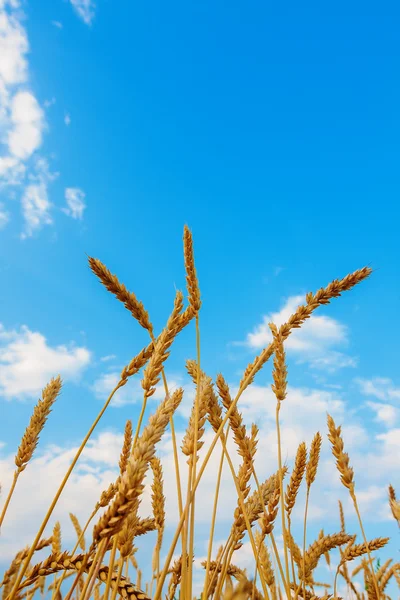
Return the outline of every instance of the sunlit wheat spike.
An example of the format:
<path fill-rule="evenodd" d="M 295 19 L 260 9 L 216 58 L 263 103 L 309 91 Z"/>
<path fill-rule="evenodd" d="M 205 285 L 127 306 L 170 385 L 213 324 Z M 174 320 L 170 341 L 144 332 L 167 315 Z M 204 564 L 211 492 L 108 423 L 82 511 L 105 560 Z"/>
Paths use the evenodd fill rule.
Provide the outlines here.
<path fill-rule="evenodd" d="M 142 349 L 142 351 L 131 360 L 129 364 L 124 367 L 122 371 L 120 376 L 122 385 L 126 384 L 129 377 L 131 377 L 137 373 L 150 359 L 154 351 L 155 345 L 152 341 L 149 345 Z"/>
<path fill-rule="evenodd" d="M 201 305 L 200 292 L 194 260 L 193 243 L 192 235 L 188 227 L 185 224 L 183 237 L 184 243 L 184 259 L 186 272 L 186 276 L 188 295 L 190 305 L 195 313 L 199 312 Z"/>
<path fill-rule="evenodd" d="M 55 554 L 61 553 L 61 526 L 59 522 L 57 521 L 53 529 L 52 540 L 52 553 Z"/>
<path fill-rule="evenodd" d="M 310 451 L 309 460 L 307 464 L 306 471 L 306 479 L 307 487 L 309 488 L 315 480 L 319 461 L 321 445 L 322 445 L 322 437 L 318 431 L 314 437 L 311 444 Z"/>
<path fill-rule="evenodd" d="M 219 395 L 223 405 L 227 412 L 231 410 L 229 421 L 233 434 L 235 443 L 238 447 L 238 453 L 250 463 L 254 457 L 255 448 L 246 432 L 246 428 L 243 422 L 243 418 L 236 405 L 231 411 L 232 400 L 228 385 L 225 380 L 222 374 L 218 374 L 216 380 Z"/>
<path fill-rule="evenodd" d="M 117 486 L 113 483 L 111 483 L 108 488 L 101 493 L 100 499 L 96 504 L 95 511 L 99 510 L 99 508 L 104 508 L 108 505 L 115 495 L 117 490 Z"/>
<path fill-rule="evenodd" d="M 278 401 L 281 402 L 286 398 L 287 392 L 287 369 L 285 359 L 285 354 L 282 335 L 274 323 L 268 323 L 273 336 L 274 350 L 275 355 L 274 360 L 273 378 L 274 382 L 271 387 Z"/>
<path fill-rule="evenodd" d="M 330 556 L 328 551 L 324 553 L 324 555 L 327 565 L 330 566 Z M 324 531 L 322 528 L 319 534 L 319 538 L 317 539 L 321 539 L 325 537 Z M 343 533 L 342 531 L 341 533 Z"/>
<path fill-rule="evenodd" d="M 40 434 L 45 424 L 52 407 L 61 389 L 62 382 L 60 376 L 52 378 L 48 385 L 43 389 L 42 397 L 35 406 L 29 425 L 26 429 L 17 452 L 15 459 L 18 473 L 22 472 L 30 461 L 38 443 Z"/>
<path fill-rule="evenodd" d="M 306 445 L 303 441 L 299 446 L 297 452 L 294 466 L 289 483 L 286 491 L 285 498 L 286 510 L 289 517 L 295 504 L 296 498 L 299 491 L 306 467 L 307 455 Z"/>
<path fill-rule="evenodd" d="M 299 547 L 296 543 L 291 533 L 287 530 L 285 532 L 285 536 L 287 545 L 290 550 L 294 560 L 299 570 L 303 569 L 302 568 L 302 553 Z"/>
<path fill-rule="evenodd" d="M 121 453 L 119 463 L 120 471 L 121 476 L 126 469 L 127 463 L 131 452 L 132 440 L 132 424 L 131 420 L 127 420 L 125 427 L 123 447 Z"/>
<path fill-rule="evenodd" d="M 148 313 L 145 309 L 143 303 L 138 300 L 134 293 L 128 291 L 124 284 L 120 283 L 116 275 L 113 275 L 103 263 L 98 259 L 89 257 L 88 261 L 90 267 L 93 272 L 100 280 L 107 290 L 114 294 L 124 305 L 131 313 L 141 326 L 150 332 L 153 332 L 153 327 L 150 321 Z"/>
<path fill-rule="evenodd" d="M 341 434 L 341 426 L 337 427 L 332 417 L 328 414 L 327 418 L 329 433 L 328 438 L 332 445 L 332 452 L 336 460 L 337 469 L 338 469 L 342 483 L 346 487 L 351 491 L 354 491 L 354 474 L 353 470 L 349 465 L 349 458 L 348 454 L 344 452 L 344 443 Z"/>
<path fill-rule="evenodd" d="M 188 425 L 182 442 L 182 452 L 189 457 L 188 461 L 189 465 L 193 459 L 193 455 L 196 454 L 200 450 L 204 443 L 201 439 L 203 437 L 205 430 L 205 423 L 209 407 L 210 396 L 213 392 L 212 387 L 212 380 L 202 372 L 200 380 L 200 391 L 198 413 L 197 447 L 194 449 L 195 441 L 196 406 L 197 404 L 193 403 Z"/>
<path fill-rule="evenodd" d="M 306 552 L 305 559 L 305 572 L 304 576 L 306 581 L 308 581 L 312 572 L 317 566 L 321 556 L 332 549 L 347 543 L 352 540 L 352 536 L 342 533 L 338 533 L 325 536 L 316 540 L 309 548 Z"/>
<path fill-rule="evenodd" d="M 239 580 L 242 577 L 246 577 L 246 571 L 232 564 L 230 564 L 227 569 L 227 574 L 232 576 Z M 214 571 L 217 570 L 217 572 L 221 572 L 222 568 L 222 566 L 220 563 L 217 567 L 217 562 L 215 561 L 210 561 L 210 563 L 209 567 L 210 571 Z M 206 569 L 207 561 L 204 561 L 200 564 Z"/>
<path fill-rule="evenodd" d="M 149 462 L 153 473 L 152 492 L 151 499 L 152 497 L 152 505 L 154 518 L 157 530 L 163 530 L 165 522 L 165 498 L 163 490 L 163 474 L 161 462 L 158 457 L 155 457 Z"/>
<path fill-rule="evenodd" d="M 356 545 L 353 544 L 348 546 L 343 553 L 340 565 L 347 561 L 355 560 L 354 559 L 367 553 L 367 548 L 365 543 L 360 544 Z M 390 538 L 382 538 L 378 537 L 368 542 L 368 547 L 371 552 L 378 549 L 382 548 L 386 545 Z"/>
<path fill-rule="evenodd" d="M 390 580 L 400 568 L 400 563 L 396 563 L 381 576 L 379 583 L 379 589 L 382 594 L 383 594 Z"/>
<path fill-rule="evenodd" d="M 133 551 L 133 542 L 136 532 L 136 528 L 139 520 L 137 515 L 133 512 L 128 514 L 125 520 L 122 528 L 118 535 L 117 539 L 118 549 L 121 555 L 121 558 L 126 559 Z"/>
<path fill-rule="evenodd" d="M 259 521 L 262 533 L 264 536 L 271 533 L 274 527 L 274 523 L 278 512 L 280 496 L 280 484 L 279 477 L 276 477 L 275 489 L 269 500 L 267 510 L 265 514 L 264 513 Z"/>
<path fill-rule="evenodd" d="M 78 518 L 73 513 L 69 513 L 70 518 L 75 530 L 77 537 L 79 541 L 79 545 L 83 552 L 85 552 L 86 546 L 85 539 L 83 535 L 82 537 L 82 529 L 79 522 Z"/>
<path fill-rule="evenodd" d="M 166 326 L 158 338 L 155 347 L 148 364 L 144 372 L 141 384 L 146 396 L 149 397 L 154 394 L 156 385 L 160 380 L 159 376 L 163 368 L 163 364 L 169 355 L 168 351 L 178 331 L 178 324 L 179 316 L 183 306 L 183 294 L 179 291 L 177 291 L 174 303 L 174 308 L 167 322 Z"/>
<path fill-rule="evenodd" d="M 275 577 L 269 552 L 262 535 L 259 531 L 255 531 L 255 540 L 257 549 L 259 553 L 259 561 L 260 565 L 266 584 L 271 588 L 275 583 Z"/>

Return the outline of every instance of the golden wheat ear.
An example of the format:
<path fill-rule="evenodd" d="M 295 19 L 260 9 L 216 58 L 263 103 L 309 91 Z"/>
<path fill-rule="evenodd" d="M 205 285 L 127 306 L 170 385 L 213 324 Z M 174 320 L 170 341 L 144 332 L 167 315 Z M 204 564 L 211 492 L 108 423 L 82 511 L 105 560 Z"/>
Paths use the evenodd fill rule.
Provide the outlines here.
<path fill-rule="evenodd" d="M 62 384 L 61 376 L 57 376 L 56 378 L 52 378 L 48 385 L 42 390 L 42 397 L 35 406 L 28 426 L 25 431 L 15 457 L 16 470 L 14 474 L 12 485 L 5 502 L 0 518 L 0 528 L 3 522 L 20 474 L 25 470 L 34 453 L 39 441 L 40 434 L 44 427 L 52 407 L 60 392 Z"/>
<path fill-rule="evenodd" d="M 89 267 L 108 291 L 115 295 L 115 297 L 123 303 L 126 308 L 144 329 L 148 330 L 151 334 L 153 331 L 153 326 L 150 320 L 148 312 L 145 309 L 143 303 L 138 300 L 134 293 L 128 291 L 124 284 L 120 283 L 116 275 L 112 274 L 104 264 L 99 259 L 93 258 L 88 256 Z"/>
<path fill-rule="evenodd" d="M 393 517 L 397 522 L 400 528 L 400 502 L 397 500 L 395 491 L 392 485 L 389 485 L 388 492 L 389 499 L 389 503 Z"/>

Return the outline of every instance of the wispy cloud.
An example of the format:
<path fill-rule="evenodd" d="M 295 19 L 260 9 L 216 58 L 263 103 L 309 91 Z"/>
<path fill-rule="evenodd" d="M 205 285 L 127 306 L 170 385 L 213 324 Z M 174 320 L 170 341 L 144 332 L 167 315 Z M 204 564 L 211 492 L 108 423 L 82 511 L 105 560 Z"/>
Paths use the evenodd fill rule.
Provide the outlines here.
<path fill-rule="evenodd" d="M 67 113 L 64 118 L 64 122 L 66 126 L 69 126 L 71 122 L 71 118 L 69 114 L 70 113 Z"/>
<path fill-rule="evenodd" d="M 48 183 L 58 178 L 58 173 L 51 173 L 49 167 L 47 160 L 40 158 L 35 161 L 35 165 L 33 170 L 29 177 L 30 183 L 25 187 L 22 199 L 22 211 L 25 222 L 25 227 L 20 236 L 22 240 L 32 236 L 35 231 L 41 228 L 45 225 L 51 225 L 53 222 L 50 212 L 53 204 L 48 199 Z"/>
<path fill-rule="evenodd" d="M 88 25 L 91 25 L 95 15 L 95 10 L 96 6 L 93 0 L 70 0 L 71 3 L 76 13 L 83 22 Z"/>
<path fill-rule="evenodd" d="M 83 219 L 83 212 L 86 208 L 85 199 L 85 194 L 82 189 L 76 188 L 65 188 L 65 197 L 67 205 L 67 208 L 62 208 L 63 212 L 74 219 Z"/>
<path fill-rule="evenodd" d="M 392 427 L 398 422 L 399 414 L 399 410 L 395 407 L 389 404 L 383 404 L 375 402 L 368 401 L 366 404 L 369 408 L 375 412 L 376 418 L 375 416 L 376 421 L 382 423 L 388 427 Z"/>
<path fill-rule="evenodd" d="M 389 400 L 400 400 L 400 388 L 395 386 L 393 382 L 390 378 L 376 377 L 368 379 L 369 378 L 358 378 L 353 379 L 358 386 L 362 394 L 368 396 L 373 396 L 382 401 Z"/>

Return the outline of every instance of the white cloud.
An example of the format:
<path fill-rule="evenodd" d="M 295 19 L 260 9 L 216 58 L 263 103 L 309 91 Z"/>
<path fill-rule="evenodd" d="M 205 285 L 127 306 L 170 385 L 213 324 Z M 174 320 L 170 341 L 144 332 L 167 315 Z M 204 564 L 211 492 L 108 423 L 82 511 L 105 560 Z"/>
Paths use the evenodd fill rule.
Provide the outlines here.
<path fill-rule="evenodd" d="M 365 404 L 370 408 L 376 413 L 376 421 L 381 422 L 388 427 L 393 427 L 398 420 L 399 414 L 399 410 L 395 407 L 391 405 L 387 404 L 382 404 L 369 401 Z"/>
<path fill-rule="evenodd" d="M 370 379 L 360 378 L 355 378 L 354 381 L 359 387 L 362 394 L 368 396 L 373 396 L 382 401 L 394 399 L 400 399 L 400 388 L 396 388 L 390 378 L 376 377 Z"/>
<path fill-rule="evenodd" d="M 54 20 L 50 23 L 52 23 L 52 25 L 59 29 L 62 29 L 63 28 L 63 24 L 59 21 Z"/>
<path fill-rule="evenodd" d="M 9 400 L 13 398 L 21 399 L 28 397 L 37 396 L 52 377 L 59 373 L 63 379 L 77 380 L 83 370 L 90 362 L 91 354 L 86 347 L 77 347 L 72 344 L 67 345 L 50 346 L 45 338 L 41 333 L 32 331 L 25 325 L 21 327 L 20 331 L 12 330 L 6 330 L 4 326 L 0 324 L 0 394 Z"/>
<path fill-rule="evenodd" d="M 64 122 L 66 126 L 69 126 L 71 122 L 71 118 L 69 114 L 67 113 L 64 118 Z"/>
<path fill-rule="evenodd" d="M 68 208 L 61 209 L 66 214 L 74 219 L 83 219 L 83 212 L 86 207 L 85 200 L 85 193 L 81 189 L 77 188 L 65 188 L 65 197 L 67 204 Z"/>
<path fill-rule="evenodd" d="M 11 102 L 11 123 L 12 127 L 8 135 L 8 143 L 9 149 L 12 155 L 22 160 L 29 158 L 32 154 L 41 144 L 44 125 L 44 114 L 33 94 L 26 91 L 21 91 L 14 96 Z"/>
<path fill-rule="evenodd" d="M 78 16 L 82 19 L 85 24 L 90 25 L 94 19 L 96 4 L 91 0 L 70 0 L 73 7 Z"/>
<path fill-rule="evenodd" d="M 347 345 L 348 341 L 347 326 L 330 317 L 313 314 L 302 326 L 300 330 L 296 328 L 285 342 L 285 348 L 297 357 L 298 362 L 309 362 L 312 368 L 333 372 L 340 368 L 347 367 L 355 367 L 357 363 L 355 358 L 331 349 L 332 346 L 340 344 Z M 259 349 L 265 347 L 273 340 L 268 323 L 274 322 L 278 327 L 285 323 L 296 310 L 299 305 L 304 303 L 304 296 L 290 296 L 280 311 L 278 311 L 264 316 L 261 323 L 256 327 L 253 332 L 248 334 L 245 342 L 236 342 L 235 345 L 245 345 L 254 349 Z"/>

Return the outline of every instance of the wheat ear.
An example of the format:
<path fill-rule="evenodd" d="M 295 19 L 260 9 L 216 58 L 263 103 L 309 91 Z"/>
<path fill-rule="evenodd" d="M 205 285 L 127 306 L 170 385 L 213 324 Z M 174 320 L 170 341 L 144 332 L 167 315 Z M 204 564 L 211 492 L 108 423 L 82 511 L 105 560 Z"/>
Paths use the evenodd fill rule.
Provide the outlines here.
<path fill-rule="evenodd" d="M 35 406 L 28 426 L 26 429 L 15 457 L 16 470 L 14 474 L 12 485 L 5 502 L 0 518 L 0 528 L 3 522 L 20 473 L 24 470 L 31 459 L 38 443 L 40 434 L 43 429 L 52 407 L 56 399 L 60 392 L 62 383 L 60 376 L 52 379 L 42 391 L 42 397 Z"/>
<path fill-rule="evenodd" d="M 88 257 L 89 266 L 93 272 L 99 279 L 106 289 L 115 295 L 131 313 L 141 326 L 150 332 L 152 332 L 153 328 L 147 311 L 146 311 L 142 302 L 138 301 L 134 293 L 128 291 L 124 284 L 120 283 L 116 275 L 113 275 L 103 263 L 99 259 Z"/>

